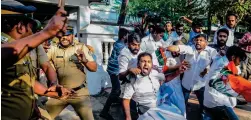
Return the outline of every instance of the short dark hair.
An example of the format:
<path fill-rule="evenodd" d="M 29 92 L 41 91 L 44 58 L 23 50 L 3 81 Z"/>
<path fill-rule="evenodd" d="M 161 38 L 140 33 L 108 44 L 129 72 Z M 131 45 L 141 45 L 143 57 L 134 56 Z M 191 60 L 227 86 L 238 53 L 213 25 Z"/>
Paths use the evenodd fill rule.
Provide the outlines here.
<path fill-rule="evenodd" d="M 247 57 L 244 50 L 243 51 L 240 47 L 236 46 L 233 46 L 229 47 L 226 53 L 226 56 L 230 62 L 232 60 L 232 56 L 238 57 L 242 60 L 240 61 L 244 61 Z"/>
<path fill-rule="evenodd" d="M 138 42 L 136 43 L 141 43 L 141 39 L 140 35 L 134 32 L 132 33 L 128 36 L 128 43 L 132 43 L 134 41 Z"/>
<path fill-rule="evenodd" d="M 180 23 L 178 23 L 175 25 L 175 29 L 182 27 L 184 27 L 184 25 Z"/>
<path fill-rule="evenodd" d="M 140 53 L 138 56 L 137 61 L 139 63 L 141 58 L 147 56 L 149 56 L 151 59 L 152 61 L 152 55 L 151 54 L 147 52 L 142 52 L 144 53 Z"/>
<path fill-rule="evenodd" d="M 231 12 L 229 13 L 227 13 L 226 18 L 227 21 L 228 17 L 233 16 L 235 16 L 236 19 L 238 19 L 238 16 L 235 14 Z"/>
<path fill-rule="evenodd" d="M 207 42 L 207 35 L 205 34 L 199 34 L 195 36 L 194 39 L 194 40 L 200 37 L 203 37 Z"/>
<path fill-rule="evenodd" d="M 217 37 L 221 31 L 222 32 L 223 32 L 227 34 L 228 37 L 229 35 L 229 31 L 225 28 L 221 28 L 223 29 L 219 29 L 217 33 Z"/>
<path fill-rule="evenodd" d="M 33 21 L 29 18 L 25 16 L 23 16 L 19 15 L 21 16 L 16 15 L 18 16 L 13 17 L 15 16 L 2 16 L 1 26 L 2 32 L 7 33 L 11 32 L 11 31 L 16 24 L 17 26 L 19 22 L 20 23 L 27 27 L 29 23 L 32 23 L 33 25 Z"/>
<path fill-rule="evenodd" d="M 162 33 L 166 32 L 164 31 L 166 30 L 162 27 L 157 25 L 153 27 L 153 31 L 151 32 L 155 33 L 156 31 L 157 34 Z"/>
<path fill-rule="evenodd" d="M 198 21 L 193 21 L 192 23 L 192 27 L 203 27 L 203 25 L 200 21 L 196 20 Z"/>
<path fill-rule="evenodd" d="M 128 30 L 124 28 L 120 28 L 118 34 L 118 36 L 119 40 L 120 40 L 130 32 Z"/>

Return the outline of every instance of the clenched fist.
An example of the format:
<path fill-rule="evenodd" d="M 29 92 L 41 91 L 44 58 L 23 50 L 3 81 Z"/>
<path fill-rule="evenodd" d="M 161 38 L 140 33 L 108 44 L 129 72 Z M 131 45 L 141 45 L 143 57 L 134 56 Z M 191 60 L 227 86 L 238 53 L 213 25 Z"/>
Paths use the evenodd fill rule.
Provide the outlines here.
<path fill-rule="evenodd" d="M 67 28 L 67 17 L 65 16 L 67 13 L 64 9 L 60 8 L 56 13 L 49 21 L 45 28 L 42 30 L 46 33 L 51 37 L 53 37 L 57 35 L 58 33 L 62 32 L 66 32 Z"/>

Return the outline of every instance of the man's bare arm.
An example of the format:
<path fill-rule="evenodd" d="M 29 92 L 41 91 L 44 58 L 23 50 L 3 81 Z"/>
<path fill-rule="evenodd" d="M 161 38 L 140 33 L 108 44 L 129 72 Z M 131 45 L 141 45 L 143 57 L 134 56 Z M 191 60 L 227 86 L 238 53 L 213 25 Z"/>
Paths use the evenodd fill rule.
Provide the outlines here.
<path fill-rule="evenodd" d="M 67 26 L 65 23 L 66 17 L 62 17 L 63 14 L 66 14 L 66 11 L 59 9 L 56 14 L 57 15 L 54 15 L 45 28 L 41 31 L 32 35 L 10 43 L 2 44 L 1 49 L 2 51 L 3 49 L 2 53 L 7 53 L 9 54 L 4 54 L 3 58 L 0 59 L 4 60 L 1 62 L 4 64 L 6 63 L 5 67 L 8 67 L 8 65 L 12 65 L 19 60 L 25 56 L 26 54 L 46 40 L 52 37 L 53 37 L 61 30 L 65 31 Z"/>
<path fill-rule="evenodd" d="M 45 72 L 47 78 L 50 82 L 51 87 L 52 85 L 56 85 L 57 83 L 58 77 L 57 79 L 57 74 L 53 67 L 52 66 L 49 61 L 46 62 L 41 65 L 42 70 Z"/>
<path fill-rule="evenodd" d="M 130 99 L 123 99 L 123 107 L 125 112 L 126 118 L 126 120 L 131 120 L 130 107 Z"/>
<path fill-rule="evenodd" d="M 94 61 L 89 61 L 86 63 L 84 63 L 85 67 L 90 71 L 92 72 L 96 72 L 97 70 L 97 63 Z"/>

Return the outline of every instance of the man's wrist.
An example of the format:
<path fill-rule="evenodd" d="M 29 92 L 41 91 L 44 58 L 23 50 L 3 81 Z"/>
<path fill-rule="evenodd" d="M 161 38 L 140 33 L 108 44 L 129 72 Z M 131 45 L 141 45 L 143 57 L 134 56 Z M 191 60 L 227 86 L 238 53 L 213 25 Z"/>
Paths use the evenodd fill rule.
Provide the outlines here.
<path fill-rule="evenodd" d="M 82 59 L 82 63 L 86 64 L 88 61 L 88 59 Z"/>

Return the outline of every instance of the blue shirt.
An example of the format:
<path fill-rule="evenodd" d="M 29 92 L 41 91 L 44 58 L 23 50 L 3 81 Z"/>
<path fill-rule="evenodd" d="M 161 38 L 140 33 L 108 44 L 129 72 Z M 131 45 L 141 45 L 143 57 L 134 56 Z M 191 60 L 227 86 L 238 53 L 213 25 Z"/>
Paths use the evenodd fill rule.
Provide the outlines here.
<path fill-rule="evenodd" d="M 118 41 L 115 42 L 114 45 L 111 56 L 110 57 L 108 60 L 108 64 L 107 71 L 109 74 L 113 74 L 117 75 L 119 74 L 119 70 L 118 57 L 119 56 L 122 49 L 126 46 L 123 41 L 118 40 Z"/>
<path fill-rule="evenodd" d="M 188 45 L 193 45 L 193 38 L 198 35 L 203 33 L 201 32 L 202 33 L 197 33 L 192 30 L 189 32 L 189 38 Z"/>

